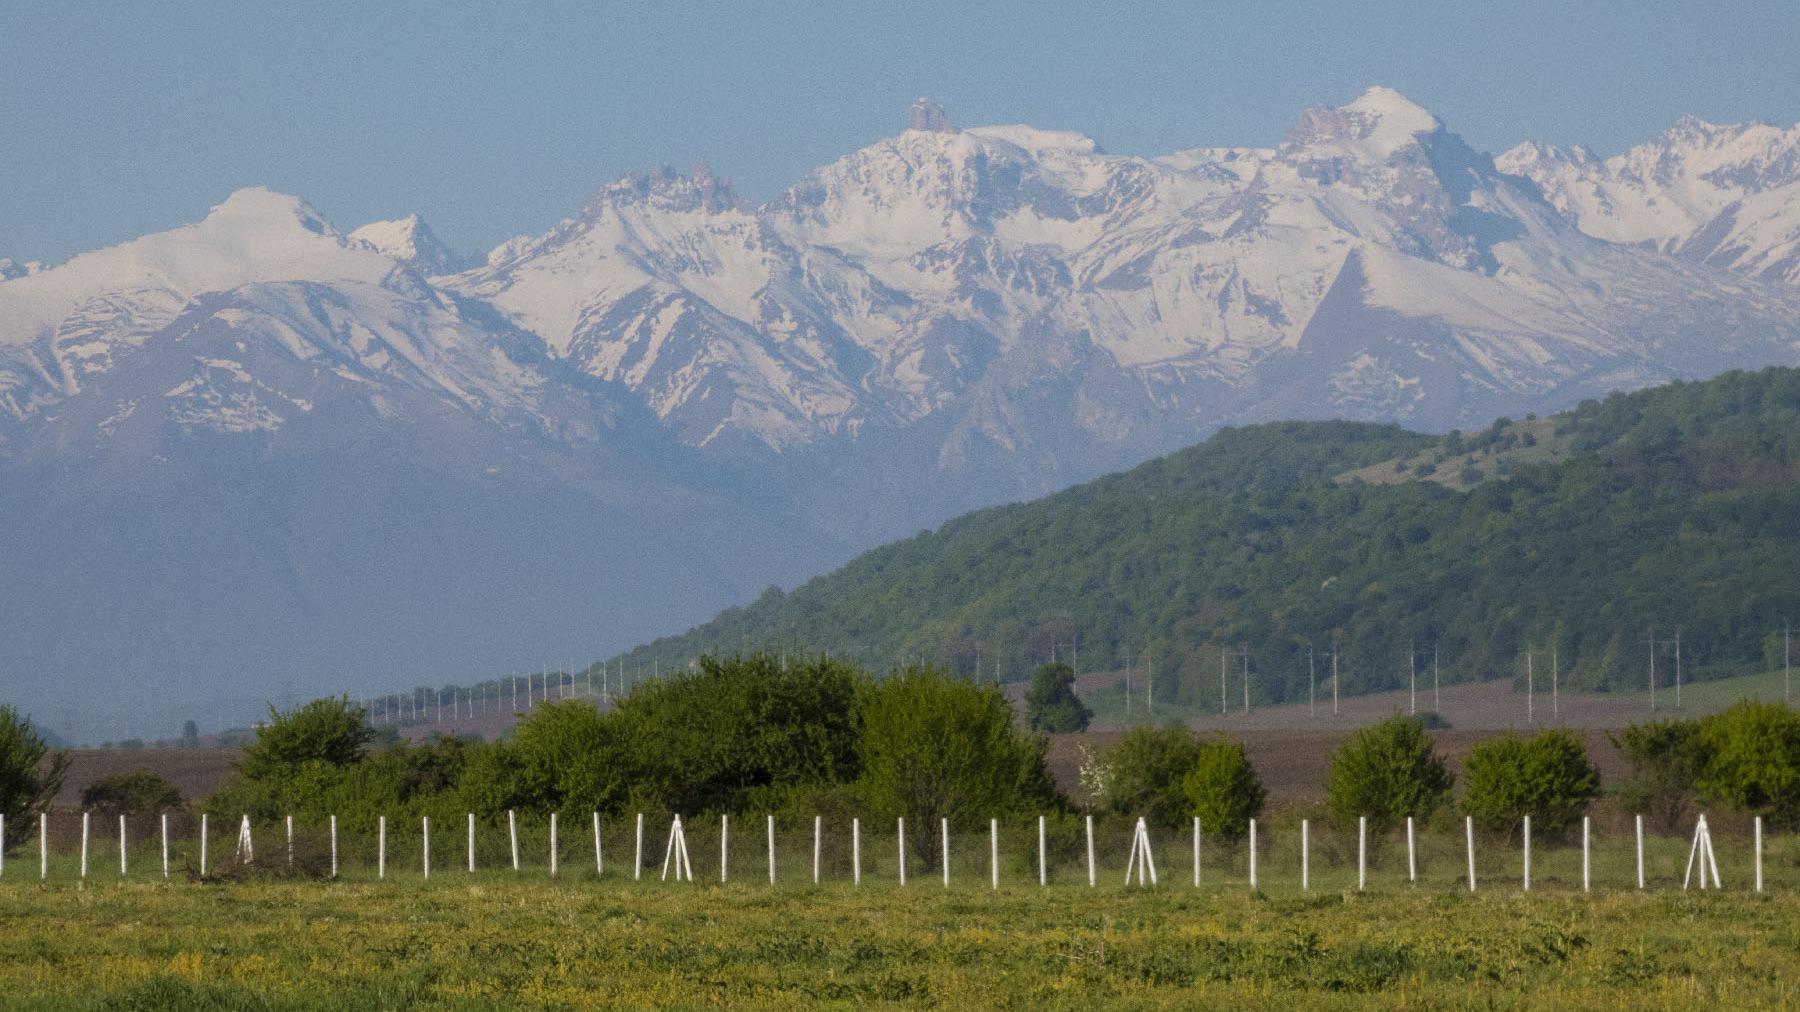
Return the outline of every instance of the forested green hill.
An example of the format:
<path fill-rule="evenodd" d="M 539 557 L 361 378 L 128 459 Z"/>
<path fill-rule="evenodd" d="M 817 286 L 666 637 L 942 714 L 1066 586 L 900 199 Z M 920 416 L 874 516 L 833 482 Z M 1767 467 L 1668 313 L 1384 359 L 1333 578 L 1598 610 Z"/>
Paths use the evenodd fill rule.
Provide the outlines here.
<path fill-rule="evenodd" d="M 1034 502 L 983 510 L 867 554 L 786 594 L 775 589 L 680 636 L 665 638 L 613 661 L 631 673 L 686 661 L 697 654 L 765 648 L 845 654 L 879 669 L 912 658 L 1016 680 L 1054 652 L 1086 671 L 1152 662 L 1159 699 L 1200 698 L 1216 681 L 1220 651 L 1248 649 L 1259 703 L 1305 697 L 1308 648 L 1324 653 L 1338 639 L 1346 692 L 1395 688 L 1405 684 L 1409 644 L 1440 646 L 1446 681 L 1511 676 L 1522 670 L 1524 647 L 1558 651 L 1565 685 L 1598 689 L 1635 687 L 1643 683 L 1649 629 L 1668 639 L 1680 628 L 1686 677 L 1720 676 L 1779 659 L 1781 622 L 1800 611 L 1800 370 L 1770 369 L 1610 397 L 1545 420 L 1501 421 L 1479 433 L 1439 437 L 1350 423 L 1282 423 L 1222 431 L 1200 445 Z"/>

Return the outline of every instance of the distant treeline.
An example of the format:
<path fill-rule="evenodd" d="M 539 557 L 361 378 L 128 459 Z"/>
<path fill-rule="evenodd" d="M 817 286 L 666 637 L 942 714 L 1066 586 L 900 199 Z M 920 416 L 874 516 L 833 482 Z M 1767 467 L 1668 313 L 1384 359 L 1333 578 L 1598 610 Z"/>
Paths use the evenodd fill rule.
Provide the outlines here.
<path fill-rule="evenodd" d="M 924 661 L 967 675 L 1017 680 L 1054 655 L 1087 671 L 1131 666 L 1154 671 L 1156 698 L 1192 703 L 1215 697 L 1221 653 L 1247 652 L 1259 704 L 1306 697 L 1309 649 L 1322 668 L 1336 642 L 1346 692 L 1378 691 L 1406 684 L 1409 646 L 1426 665 L 1435 646 L 1446 681 L 1523 677 L 1528 647 L 1541 672 L 1555 659 L 1566 687 L 1618 691 L 1644 687 L 1653 636 L 1666 685 L 1679 629 L 1684 679 L 1705 679 L 1781 663 L 1781 626 L 1800 604 L 1800 370 L 1774 368 L 1585 402 L 1574 411 L 1528 425 L 1503 419 L 1480 433 L 1433 437 L 1384 426 L 1344 423 L 1282 423 L 1222 431 L 1201 445 L 1034 502 L 983 510 L 874 551 L 787 594 L 772 588 L 754 603 L 615 660 L 632 670 L 683 668 L 699 655 L 751 649 L 830 652 L 876 666 Z M 1397 481 L 1383 485 L 1342 476 L 1391 460 Z M 1554 434 L 1561 458 L 1536 453 L 1538 430 Z"/>

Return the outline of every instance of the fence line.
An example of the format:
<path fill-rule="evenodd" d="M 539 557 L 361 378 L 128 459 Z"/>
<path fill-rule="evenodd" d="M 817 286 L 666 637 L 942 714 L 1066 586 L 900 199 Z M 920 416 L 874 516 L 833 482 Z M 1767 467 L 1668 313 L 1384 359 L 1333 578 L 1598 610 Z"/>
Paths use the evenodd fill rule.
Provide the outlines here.
<path fill-rule="evenodd" d="M 1053 849 L 1050 818 L 1036 816 L 1036 876 L 1039 887 L 1048 887 L 1052 863 L 1084 859 L 1090 888 L 1097 886 L 1099 864 L 1093 815 L 1086 814 L 1081 826 L 1083 850 L 1068 830 L 1061 830 Z M 1715 842 L 1706 814 L 1697 814 L 1680 888 L 1692 889 L 1697 868 L 1699 890 L 1723 888 Z M 1134 821 L 1124 860 L 1126 886 L 1157 887 L 1156 851 L 1147 819 L 1140 817 Z M 678 814 L 671 821 L 661 880 L 694 881 L 686 827 Z M 1749 866 L 1736 873 L 1739 886 L 1764 893 L 1766 847 L 1762 816 L 1750 820 Z M 1314 885 L 1314 842 L 1310 818 L 1298 819 L 1298 890 L 1309 893 Z M 1527 815 L 1519 822 L 1519 891 L 1531 892 L 1534 885 L 1534 826 Z M 1368 890 L 1372 855 L 1368 816 L 1356 822 L 1355 891 Z M 1579 891 L 1593 891 L 1593 817 L 1583 815 L 1579 833 Z M 1649 887 L 1643 814 L 1632 817 L 1632 863 L 1637 890 Z M 1253 891 L 1260 887 L 1261 854 L 1258 819 L 1246 823 L 1245 880 Z M 849 880 L 860 888 L 865 873 L 861 817 L 849 818 Z M 157 844 L 139 834 L 138 847 L 159 846 L 163 878 L 169 878 L 174 840 L 167 812 L 159 814 Z M 988 819 L 988 885 L 999 890 L 1003 871 L 999 819 Z M 1464 841 L 1467 890 L 1478 891 L 1478 856 L 1474 817 L 1464 816 Z M 78 878 L 86 880 L 95 855 L 91 813 L 83 810 L 80 821 Z M 826 881 L 824 818 L 816 814 L 812 820 L 812 875 L 815 886 Z M 1405 818 L 1406 883 L 1418 885 L 1420 856 L 1415 819 Z M 906 885 L 909 863 L 904 816 L 896 818 L 893 881 Z M 386 881 L 388 868 L 388 819 L 379 814 L 375 828 L 375 880 Z M 1191 819 L 1192 884 L 1197 889 L 1203 882 L 1204 835 L 1199 817 Z M 127 815 L 118 815 L 118 876 L 128 878 L 133 839 Z M 196 837 L 201 878 L 210 875 L 210 813 L 200 812 Z M 241 815 L 235 866 L 256 865 L 250 816 Z M 940 872 L 946 889 L 952 880 L 952 851 L 948 818 L 940 817 Z M 730 815 L 722 813 L 719 823 L 719 882 L 729 883 Z M 432 877 L 431 816 L 420 817 L 420 879 Z M 39 812 L 39 879 L 49 879 L 50 815 Z M 559 815 L 548 812 L 548 875 L 559 876 Z M 591 813 L 596 877 L 605 877 L 604 824 L 598 811 Z M 775 816 L 766 816 L 768 881 L 775 884 L 778 870 Z M 520 870 L 520 833 L 516 811 L 507 811 L 507 841 L 514 871 Z M 466 868 L 471 875 L 477 870 L 478 819 L 468 812 Z M 645 813 L 635 813 L 634 881 L 642 878 Z M 293 815 L 283 816 L 286 867 L 295 868 L 297 831 Z M 1029 875 L 1021 825 L 1010 850 L 1013 874 Z M 330 878 L 340 877 L 337 816 L 329 816 Z M 1573 854 L 1553 848 L 1550 856 L 1554 870 L 1557 853 L 1569 854 L 1565 878 L 1552 871 L 1550 881 L 1573 889 Z M 1490 856 L 1485 863 L 1491 874 L 1497 861 Z M 834 862 L 844 859 L 834 843 Z M 6 873 L 0 856 L 0 878 Z"/>

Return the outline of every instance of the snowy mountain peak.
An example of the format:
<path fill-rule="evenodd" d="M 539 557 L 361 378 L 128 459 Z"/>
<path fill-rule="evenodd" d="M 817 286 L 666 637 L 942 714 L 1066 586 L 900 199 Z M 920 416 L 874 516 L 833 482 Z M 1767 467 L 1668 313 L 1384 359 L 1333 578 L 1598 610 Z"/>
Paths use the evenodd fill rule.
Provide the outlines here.
<path fill-rule="evenodd" d="M 454 273 L 472 266 L 474 261 L 455 252 L 442 242 L 417 213 L 401 219 L 371 222 L 350 233 L 350 240 L 361 242 L 380 253 L 410 265 L 426 276 Z"/>
<path fill-rule="evenodd" d="M 590 217 L 613 208 L 641 205 L 658 211 L 719 213 L 742 206 L 742 201 L 728 180 L 714 176 L 706 162 L 701 162 L 685 175 L 669 165 L 661 165 L 647 172 L 632 172 L 595 192 L 583 206 L 583 215 Z"/>
<path fill-rule="evenodd" d="M 282 227 L 297 223 L 308 232 L 335 237 L 340 235 L 318 212 L 302 199 L 258 186 L 244 188 L 230 194 L 225 200 L 209 209 L 204 222 L 244 228 Z"/>
<path fill-rule="evenodd" d="M 1282 148 L 1290 152 L 1308 149 L 1332 149 L 1376 162 L 1384 162 L 1400 150 L 1416 145 L 1420 136 L 1435 134 L 1443 129 L 1442 123 L 1431 113 L 1393 89 L 1379 86 L 1369 89 L 1351 103 L 1340 107 L 1319 106 L 1307 110 L 1283 141 Z"/>

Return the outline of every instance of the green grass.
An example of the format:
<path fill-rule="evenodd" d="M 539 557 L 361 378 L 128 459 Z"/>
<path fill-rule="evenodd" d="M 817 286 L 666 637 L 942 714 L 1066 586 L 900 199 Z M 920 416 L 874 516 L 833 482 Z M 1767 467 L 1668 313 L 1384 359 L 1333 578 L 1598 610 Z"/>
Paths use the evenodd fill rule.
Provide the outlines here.
<path fill-rule="evenodd" d="M 1778 702 L 1785 701 L 1789 676 L 1781 669 L 1761 673 L 1705 681 L 1684 683 L 1681 688 L 1681 709 L 1674 710 L 1675 694 L 1672 682 L 1673 670 L 1659 664 L 1656 696 L 1659 712 L 1668 708 L 1671 716 L 1695 712 L 1710 712 L 1724 709 L 1740 701 L 1748 699 Z M 1630 693 L 1633 698 L 1648 700 L 1647 689 Z M 1800 670 L 1794 676 L 1796 690 L 1800 692 Z"/>
<path fill-rule="evenodd" d="M 653 834 L 655 862 L 639 883 L 630 880 L 628 851 L 597 878 L 590 850 L 564 854 L 563 875 L 549 879 L 534 846 L 522 871 L 456 871 L 460 853 L 447 833 L 431 881 L 421 881 L 416 850 L 392 856 L 385 883 L 358 857 L 339 882 L 263 879 L 199 883 L 150 874 L 152 855 L 124 882 L 98 857 L 85 884 L 70 856 L 56 855 L 48 883 L 37 881 L 34 854 L 15 852 L 0 883 L 0 990 L 10 1008 L 346 1008 L 693 1005 L 858 1007 L 894 1003 L 957 1007 L 1267 1006 L 1271 998 L 1299 1007 L 1619 1007 L 1783 1006 L 1800 1001 L 1800 841 L 1772 834 L 1766 859 L 1767 893 L 1751 893 L 1748 839 L 1722 828 L 1718 841 L 1725 892 L 1681 892 L 1685 839 L 1649 838 L 1650 889 L 1636 891 L 1629 833 L 1596 828 L 1593 893 L 1580 891 L 1580 850 L 1539 841 L 1530 893 L 1521 892 L 1518 844 L 1485 836 L 1478 841 L 1478 893 L 1467 891 L 1459 826 L 1437 825 L 1421 836 L 1421 883 L 1406 883 L 1404 841 L 1389 836 L 1373 848 L 1368 892 L 1356 891 L 1354 831 L 1312 823 L 1312 888 L 1300 890 L 1297 823 L 1277 820 L 1261 836 L 1258 891 L 1249 890 L 1244 844 L 1205 841 L 1203 887 L 1192 887 L 1190 838 L 1157 830 L 1158 888 L 1122 887 L 1126 830 L 1110 820 L 1099 836 L 1100 886 L 1088 888 L 1078 819 L 1051 824 L 1051 885 L 1037 886 L 1034 826 L 1004 828 L 1000 889 L 989 889 L 986 833 L 953 836 L 952 887 L 938 878 L 935 837 L 916 840 L 908 886 L 895 883 L 893 830 L 864 827 L 864 884 L 850 884 L 847 833 L 827 832 L 824 884 L 810 884 L 810 835 L 782 834 L 779 884 L 768 885 L 760 835 L 733 836 L 733 883 L 717 884 L 717 834 L 697 827 L 690 844 L 698 883 L 658 881 L 663 833 Z"/>

